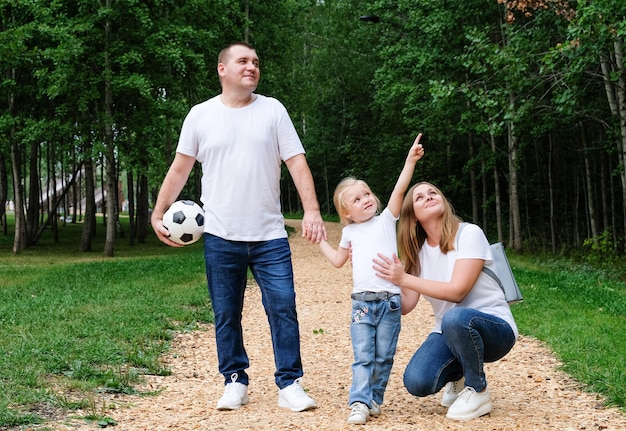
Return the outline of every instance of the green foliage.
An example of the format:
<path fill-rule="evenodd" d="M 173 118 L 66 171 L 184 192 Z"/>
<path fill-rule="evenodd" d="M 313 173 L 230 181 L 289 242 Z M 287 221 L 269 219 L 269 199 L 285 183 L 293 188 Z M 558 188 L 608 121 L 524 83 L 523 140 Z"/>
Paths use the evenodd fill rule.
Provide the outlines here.
<path fill-rule="evenodd" d="M 594 266 L 606 269 L 614 269 L 621 259 L 618 252 L 618 247 L 614 240 L 614 237 L 611 231 L 607 229 L 602 232 L 598 237 L 586 239 L 583 244 L 584 252 L 583 256 L 585 261 Z"/>

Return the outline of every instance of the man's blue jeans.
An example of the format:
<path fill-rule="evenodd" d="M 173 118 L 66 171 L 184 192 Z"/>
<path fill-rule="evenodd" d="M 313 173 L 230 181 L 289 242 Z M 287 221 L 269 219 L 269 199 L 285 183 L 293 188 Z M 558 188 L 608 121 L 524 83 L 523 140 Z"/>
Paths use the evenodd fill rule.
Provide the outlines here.
<path fill-rule="evenodd" d="M 349 405 L 355 402 L 361 402 L 372 408 L 371 401 L 382 404 L 385 390 L 388 382 L 395 355 L 398 337 L 401 326 L 401 316 L 400 295 L 395 295 L 387 300 L 373 301 L 352 300 L 352 320 L 350 330 L 352 340 L 354 356 L 354 362 L 352 366 L 352 383 L 349 396 Z"/>
<path fill-rule="evenodd" d="M 300 339 L 296 308 L 293 271 L 289 244 L 286 238 L 257 242 L 245 242 L 229 241 L 210 234 L 204 234 L 206 272 L 208 287 L 215 318 L 215 329 L 219 371 L 225 378 L 225 384 L 230 382 L 232 373 L 237 373 L 237 382 L 247 385 L 249 378 L 245 371 L 249 366 L 249 361 L 244 345 L 241 321 L 247 278 L 247 270 L 250 269 L 261 290 L 262 300 L 270 327 L 276 369 L 275 380 L 280 389 L 287 387 L 303 375 L 300 351 Z"/>
<path fill-rule="evenodd" d="M 405 369 L 404 384 L 409 393 L 420 397 L 434 394 L 441 390 L 446 383 L 465 377 L 465 386 L 470 386 L 480 393 L 487 385 L 484 370 L 484 363 L 498 360 L 506 355 L 515 343 L 515 335 L 509 324 L 502 319 L 470 308 L 455 307 L 451 309 L 442 317 L 442 333 L 431 333 L 418 349 Z"/>

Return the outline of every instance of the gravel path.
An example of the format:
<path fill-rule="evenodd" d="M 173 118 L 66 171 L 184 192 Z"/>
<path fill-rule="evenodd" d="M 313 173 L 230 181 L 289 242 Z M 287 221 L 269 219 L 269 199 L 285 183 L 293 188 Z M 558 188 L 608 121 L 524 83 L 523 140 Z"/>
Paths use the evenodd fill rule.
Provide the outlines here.
<path fill-rule="evenodd" d="M 156 396 L 105 396 L 95 400 L 99 414 L 105 414 L 117 421 L 113 430 L 344 430 L 360 428 L 345 423 L 349 411 L 347 401 L 351 378 L 352 355 L 349 332 L 351 278 L 349 266 L 337 270 L 326 262 L 317 246 L 311 245 L 301 238 L 299 221 L 289 220 L 299 232 L 291 238 L 305 373 L 302 383 L 319 405 L 317 410 L 296 413 L 277 407 L 277 390 L 273 380 L 274 364 L 268 325 L 256 285 L 251 285 L 247 294 L 244 316 L 245 339 L 251 363 L 250 369 L 249 404 L 235 411 L 218 411 L 213 408 L 222 393 L 222 378 L 217 371 L 213 328 L 207 324 L 202 330 L 178 335 L 166 360 L 174 373 L 167 377 L 148 376 L 144 391 L 162 391 Z M 418 399 L 409 395 L 402 385 L 402 373 L 412 354 L 426 336 L 432 324 L 432 313 L 425 300 L 416 309 L 404 318 L 394 366 L 380 417 L 371 419 L 363 428 L 370 430 L 563 430 L 626 430 L 626 415 L 616 408 L 605 408 L 597 395 L 581 391 L 578 384 L 558 369 L 559 363 L 547 348 L 536 340 L 522 336 L 510 354 L 501 361 L 486 366 L 494 410 L 487 416 L 468 422 L 457 422 L 445 418 L 446 409 L 439 405 L 440 395 Z M 99 429 L 95 423 L 65 416 L 45 426 L 56 431 Z M 340 225 L 327 222 L 330 244 L 337 244 L 340 234 Z"/>

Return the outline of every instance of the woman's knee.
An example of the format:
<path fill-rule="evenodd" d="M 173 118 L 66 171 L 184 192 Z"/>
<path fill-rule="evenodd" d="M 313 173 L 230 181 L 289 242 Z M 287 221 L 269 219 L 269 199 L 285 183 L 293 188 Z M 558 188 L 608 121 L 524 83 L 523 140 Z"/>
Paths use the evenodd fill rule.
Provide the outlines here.
<path fill-rule="evenodd" d="M 417 372 L 412 372 L 408 367 L 405 371 L 403 379 L 404 385 L 408 392 L 412 395 L 419 397 L 423 397 L 432 394 L 432 381 L 427 381 L 423 378 L 424 376 Z"/>

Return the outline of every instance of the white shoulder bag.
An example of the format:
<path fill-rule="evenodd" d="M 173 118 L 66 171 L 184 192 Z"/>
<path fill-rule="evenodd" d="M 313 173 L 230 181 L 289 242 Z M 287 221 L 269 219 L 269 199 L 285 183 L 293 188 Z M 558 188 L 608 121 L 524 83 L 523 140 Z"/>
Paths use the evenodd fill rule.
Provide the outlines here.
<path fill-rule="evenodd" d="M 498 284 L 505 296 L 506 301 L 510 304 L 516 303 L 522 301 L 523 299 L 521 292 L 512 272 L 511 268 L 502 243 L 498 242 L 490 245 L 491 250 L 496 268 L 496 272 L 488 268 L 483 267 L 482 271 L 494 279 Z M 460 224 L 457 234 L 455 247 L 458 249 L 458 243 L 461 232 L 467 223 L 464 222 Z"/>

